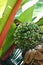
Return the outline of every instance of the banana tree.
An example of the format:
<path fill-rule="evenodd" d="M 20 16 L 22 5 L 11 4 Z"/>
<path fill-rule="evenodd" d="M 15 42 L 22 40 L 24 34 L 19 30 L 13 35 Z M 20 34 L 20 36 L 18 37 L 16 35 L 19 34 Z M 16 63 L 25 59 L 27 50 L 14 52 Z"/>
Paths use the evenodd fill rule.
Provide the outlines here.
<path fill-rule="evenodd" d="M 32 22 L 36 23 L 36 24 L 38 24 L 38 25 L 41 30 L 41 31 L 40 31 L 41 33 L 43 35 L 42 33 L 43 33 L 43 16 L 42 16 L 43 14 L 41 14 L 41 17 L 40 14 L 37 16 L 36 17 L 34 16 L 35 17 Z M 15 61 L 15 58 L 17 58 L 19 56 L 20 58 L 18 58 L 19 59 L 21 58 L 18 53 L 20 51 L 18 50 L 18 52 L 17 52 L 17 50 L 14 52 L 14 55 L 15 57 L 14 57 L 14 60 L 12 55 L 12 59 L 13 59 L 13 61 L 15 61 L 15 63 L 14 63 L 15 65 L 17 64 L 17 65 L 19 65 L 17 64 L 18 63 L 17 60 Z M 15 53 L 17 52 L 17 54 L 15 55 Z M 23 63 L 23 61 L 20 60 Z M 20 13 L 20 12 L 19 12 Z M 24 21 L 25 22 L 25 21 Z M 21 52 L 20 52 L 21 53 Z M 18 54 L 18 55 L 17 55 Z M 17 55 L 17 56 L 16 55 Z M 17 63 L 16 63 L 17 62 Z M 12 63 L 13 64 L 13 63 Z M 16 63 L 16 64 L 15 64 Z M 22 65 L 22 64 L 21 65 Z"/>
<path fill-rule="evenodd" d="M 29 4 L 29 0 L 28 3 L 27 2 L 26 0 L 24 0 L 25 2 L 23 2 L 23 4 L 22 4 L 21 8 L 18 11 L 14 19 L 18 19 L 20 22 L 29 22 L 30 23 L 31 21 L 34 22 L 32 21 L 32 14 L 33 14 L 34 5 L 36 4 L 36 0 L 34 4 L 32 4 L 32 6 L 29 7 L 27 7 L 27 9 L 24 9 L 26 4 Z M 10 43 L 13 43 L 14 39 L 12 39 L 13 38 L 14 29 L 16 28 L 16 25 L 15 24 L 12 24 L 11 29 L 9 30 L 8 34 L 4 42 L 2 49 L 4 50 L 3 52 L 2 51 L 0 51 L 2 56 L 3 56 L 2 53 L 5 53 L 6 51 L 5 49 L 7 49 L 8 50 L 8 48 L 6 48 L 7 43 L 9 43 L 9 45 L 7 46 L 8 47 L 10 46 Z M 14 62 L 15 61 L 17 65 L 17 63 L 19 63 L 19 61 L 21 61 L 22 59 L 21 56 L 18 55 L 20 54 L 21 52 L 19 52 L 19 49 L 18 52 L 17 52 L 17 50 L 16 51 L 14 51 L 14 55 L 11 54 L 11 57 L 12 59 L 11 59 L 11 62 Z M 41 18 L 36 21 L 36 24 L 38 24 L 38 25 L 42 25 L 43 23 L 42 21 L 43 21 L 43 18 L 42 19 Z M 37 19 L 37 15 L 36 18 L 34 19 L 34 21 Z M 7 62 L 9 61 L 10 62 L 9 59 L 8 60 Z M 14 25 L 14 28 L 13 28 L 13 25 Z M 10 41 L 10 38 L 12 41 Z M 30 1 L 32 3 L 34 0 L 32 2 Z M 41 26 L 39 26 L 41 28 Z M 13 32 L 12 31 L 13 30 Z M 12 34 L 10 35 L 10 34 Z M 5 44 L 6 43 L 6 45 Z M 11 45 L 13 45 L 11 44 Z M 20 53 L 18 54 L 18 53 Z M 17 61 L 17 60 L 19 60 Z M 25 3 L 25 4 L 24 4 Z M 25 18 L 26 17 L 26 18 Z M 42 22 L 42 23 L 41 22 Z M 42 27 L 43 28 L 43 27 Z M 41 29 L 42 30 L 42 29 Z M 12 37 L 11 36 L 12 36 Z M 5 48 L 4 47 L 5 47 Z M 16 53 L 17 52 L 17 53 Z M 13 57 L 14 56 L 14 57 Z M 18 57 L 19 56 L 19 57 Z M 18 58 L 17 58 L 18 57 Z M 15 60 L 16 59 L 16 60 Z M 9 63 L 8 64 L 9 64 Z M 12 64 L 13 64 L 13 63 Z M 14 64 L 15 64 L 15 63 Z"/>

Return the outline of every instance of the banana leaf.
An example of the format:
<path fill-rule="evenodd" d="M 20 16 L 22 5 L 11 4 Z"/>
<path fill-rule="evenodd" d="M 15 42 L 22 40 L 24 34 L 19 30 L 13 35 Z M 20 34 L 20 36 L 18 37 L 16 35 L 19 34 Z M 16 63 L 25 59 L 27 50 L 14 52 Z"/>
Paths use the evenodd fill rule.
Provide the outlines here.
<path fill-rule="evenodd" d="M 22 13 L 18 19 L 20 22 L 28 22 L 32 21 L 32 17 L 34 6 L 31 7 L 27 9 L 27 10 Z M 31 13 L 31 14 L 30 15 L 30 13 Z"/>
<path fill-rule="evenodd" d="M 23 5 L 27 2 L 31 0 L 22 0 L 21 6 L 22 5 Z"/>
<path fill-rule="evenodd" d="M 37 17 L 40 13 L 41 14 L 43 15 L 42 11 L 43 13 L 43 0 L 39 0 L 36 5 L 33 13 L 33 17 Z"/>
<path fill-rule="evenodd" d="M 1 2 L 0 7 L 0 15 L 1 13 L 0 18 L 0 34 L 2 32 L 4 25 L 5 25 L 8 18 L 15 4 L 17 0 L 0 0 L 0 4 Z"/>
<path fill-rule="evenodd" d="M 11 46 L 13 44 L 14 38 L 13 36 L 15 28 L 16 28 L 16 24 L 12 23 L 12 24 L 9 31 L 8 32 L 8 33 L 5 40 L 1 49 L 0 50 L 0 57 L 2 57 L 7 51 Z"/>
<path fill-rule="evenodd" d="M 35 23 L 38 24 L 40 26 L 42 26 L 43 24 L 43 18 L 42 18 L 37 22 Z"/>
<path fill-rule="evenodd" d="M 37 0 L 36 1 L 36 2 L 32 0 L 33 1 L 29 1 L 29 0 L 26 2 L 24 1 L 26 0 L 23 1 L 26 3 L 22 5 L 22 6 L 17 13 L 15 17 L 15 19 L 17 19 L 21 22 L 29 22 L 29 24 L 32 20 L 32 17 L 35 4 L 39 1 Z M 36 3 L 33 3 L 34 2 Z M 28 4 L 28 5 L 27 6 L 27 4 Z M 31 5 L 30 6 L 30 4 L 31 4 Z"/>

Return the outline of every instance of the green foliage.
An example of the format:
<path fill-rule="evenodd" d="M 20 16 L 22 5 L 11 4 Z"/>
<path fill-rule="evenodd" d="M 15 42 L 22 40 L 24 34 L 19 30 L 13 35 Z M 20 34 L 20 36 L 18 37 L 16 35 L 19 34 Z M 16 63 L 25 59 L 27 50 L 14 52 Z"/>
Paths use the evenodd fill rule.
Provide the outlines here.
<path fill-rule="evenodd" d="M 43 0 L 39 0 L 36 4 L 36 5 L 33 12 L 33 16 L 36 17 L 40 14 L 42 13 L 43 15 L 42 11 L 43 13 Z"/>
<path fill-rule="evenodd" d="M 3 56 L 9 48 L 10 48 L 14 41 L 14 36 L 13 38 L 14 31 L 16 27 L 16 26 L 13 22 L 12 24 L 9 31 L 8 32 L 8 33 L 5 40 L 4 41 L 2 48 L 1 50 L 0 48 L 0 55 Z"/>
<path fill-rule="evenodd" d="M 40 26 L 42 26 L 43 24 L 43 18 L 40 19 L 40 20 L 35 23 L 38 24 Z"/>
<path fill-rule="evenodd" d="M 30 0 L 22 0 L 21 6 L 22 5 L 23 5 Z"/>
<path fill-rule="evenodd" d="M 40 30 L 37 24 L 32 24 L 34 23 L 30 24 L 32 23 L 28 24 L 30 23 L 21 23 L 17 28 L 15 31 L 14 36 L 14 40 L 16 45 L 17 43 L 17 46 L 23 50 L 23 51 L 26 50 L 30 49 L 31 47 L 31 49 L 35 47 L 37 44 L 41 44 L 42 43 L 42 39 L 40 38 L 42 38 L 40 33 L 39 35 Z"/>
<path fill-rule="evenodd" d="M 23 12 L 22 13 L 18 18 L 19 21 L 22 22 L 29 22 L 30 23 L 32 19 L 33 12 L 34 8 L 34 5 L 32 6 Z M 31 13 L 31 14 L 30 15 L 30 13 Z"/>
<path fill-rule="evenodd" d="M 7 3 L 4 4 L 6 4 L 5 9 L 3 13 L 2 18 L 0 18 L 0 34 L 2 32 L 4 25 L 5 25 L 8 18 L 12 10 L 12 9 L 14 6 L 17 0 L 7 0 Z M 5 0 L 2 1 L 0 0 L 2 4 L 4 2 Z M 0 11 L 1 10 L 3 9 L 0 9 Z M 1 7 L 1 4 L 0 6 Z M 3 5 L 2 6 L 3 8 Z"/>
<path fill-rule="evenodd" d="M 41 34 L 42 32 L 43 34 L 43 26 L 39 26 Z"/>

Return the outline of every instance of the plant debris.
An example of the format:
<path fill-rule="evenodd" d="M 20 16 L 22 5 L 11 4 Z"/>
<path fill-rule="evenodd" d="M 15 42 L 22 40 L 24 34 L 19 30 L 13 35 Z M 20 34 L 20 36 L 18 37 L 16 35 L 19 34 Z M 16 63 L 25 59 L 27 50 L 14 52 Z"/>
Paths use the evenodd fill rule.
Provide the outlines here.
<path fill-rule="evenodd" d="M 24 59 L 24 65 L 43 65 L 43 45 L 39 45 L 37 46 L 33 49 L 27 51 L 24 56 L 23 61 Z"/>

